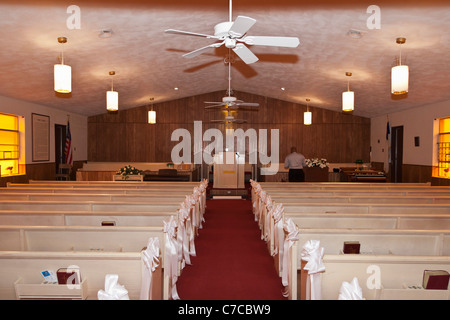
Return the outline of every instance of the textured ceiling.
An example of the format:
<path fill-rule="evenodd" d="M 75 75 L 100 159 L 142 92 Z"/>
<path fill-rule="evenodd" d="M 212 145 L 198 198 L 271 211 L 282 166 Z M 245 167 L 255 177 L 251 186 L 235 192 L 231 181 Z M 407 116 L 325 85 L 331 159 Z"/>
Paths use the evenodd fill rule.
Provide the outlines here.
<path fill-rule="evenodd" d="M 191 59 L 182 58 L 183 54 L 215 42 L 205 38 L 166 34 L 164 30 L 170 28 L 213 35 L 215 24 L 229 20 L 228 0 L 202 1 L 84 1 L 44 1 L 0 1 L 0 95 L 11 97 L 89 116 L 106 112 L 105 93 L 112 86 L 109 71 L 115 70 L 114 87 L 119 93 L 120 110 L 148 104 L 152 96 L 155 103 L 205 93 L 223 90 L 224 94 L 228 86 L 228 70 L 224 60 L 228 52 L 226 48 L 215 49 Z M 373 117 L 450 99 L 450 4 L 446 1 L 376 1 L 381 10 L 380 30 L 367 28 L 367 20 L 371 15 L 366 9 L 373 3 L 364 1 L 267 1 L 234 0 L 233 5 L 233 19 L 239 15 L 246 15 L 257 20 L 248 35 L 295 36 L 301 40 L 298 48 L 280 48 L 257 46 L 248 46 L 261 60 L 248 66 L 233 54 L 231 87 L 236 90 L 304 104 L 307 98 L 312 99 L 309 105 L 341 112 L 341 93 L 348 87 L 345 72 L 353 72 L 349 85 L 355 93 L 355 115 Z M 390 95 L 390 71 L 400 50 L 394 39 L 401 36 L 407 39 L 402 48 L 403 63 L 410 66 L 410 86 L 408 95 L 396 99 Z M 64 52 L 65 63 L 73 67 L 73 89 L 70 95 L 56 95 L 53 90 L 53 64 L 58 63 L 62 48 Z M 70 4 L 76 4 L 81 10 L 80 29 L 68 29 L 66 23 L 71 14 L 65 11 Z M 352 28 L 363 32 L 359 40 L 346 35 Z M 99 32 L 106 29 L 112 30 L 112 38 L 99 38 Z M 59 36 L 67 36 L 68 43 L 61 45 L 56 41 Z"/>

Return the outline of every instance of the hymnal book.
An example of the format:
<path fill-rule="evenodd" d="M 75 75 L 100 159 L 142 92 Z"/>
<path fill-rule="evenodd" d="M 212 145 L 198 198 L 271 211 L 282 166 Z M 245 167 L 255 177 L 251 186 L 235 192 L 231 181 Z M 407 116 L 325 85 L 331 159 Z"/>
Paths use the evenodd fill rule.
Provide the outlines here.
<path fill-rule="evenodd" d="M 345 241 L 344 244 L 343 250 L 344 254 L 359 254 L 360 252 L 360 243 L 357 241 Z"/>
<path fill-rule="evenodd" d="M 448 272 L 444 270 L 424 270 L 423 279 L 423 288 L 427 289 L 442 290 L 447 290 L 449 282 L 450 276 L 449 272 Z"/>
<path fill-rule="evenodd" d="M 61 268 L 57 270 L 57 274 L 58 284 L 63 284 L 63 285 L 67 284 L 72 285 L 76 285 L 81 283 L 81 278 L 80 274 L 79 269 L 75 268 Z"/>

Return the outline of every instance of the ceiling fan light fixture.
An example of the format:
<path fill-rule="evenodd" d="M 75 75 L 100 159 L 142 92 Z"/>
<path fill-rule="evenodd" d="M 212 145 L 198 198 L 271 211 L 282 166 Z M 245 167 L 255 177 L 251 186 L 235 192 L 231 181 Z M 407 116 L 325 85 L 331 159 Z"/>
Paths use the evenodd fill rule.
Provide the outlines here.
<path fill-rule="evenodd" d="M 409 67 L 405 65 L 402 65 L 401 54 L 401 46 L 400 48 L 400 53 L 398 61 L 398 65 L 393 67 L 391 70 L 391 93 L 394 95 L 400 95 L 408 93 L 409 87 Z M 406 42 L 406 38 L 397 38 L 396 43 L 400 45 L 400 46 Z"/>
<path fill-rule="evenodd" d="M 113 88 L 113 79 L 112 81 L 111 90 L 106 92 L 106 98 L 107 110 L 110 111 L 117 111 L 118 109 L 118 92 L 114 91 Z M 115 73 L 116 72 L 112 71 L 108 73 L 111 76 L 115 75 Z"/>
<path fill-rule="evenodd" d="M 72 91 L 71 76 L 71 66 L 65 65 L 64 62 L 63 52 L 61 52 L 61 64 L 54 64 L 54 91 L 61 93 L 69 93 Z M 67 37 L 58 37 L 58 42 L 62 44 L 67 42 Z"/>
<path fill-rule="evenodd" d="M 350 112 L 354 110 L 354 92 L 350 90 L 349 81 L 347 91 L 343 92 L 342 95 L 342 110 L 345 112 Z M 353 76 L 352 75 L 352 73 L 350 72 L 346 72 L 346 76 L 349 77 Z"/>

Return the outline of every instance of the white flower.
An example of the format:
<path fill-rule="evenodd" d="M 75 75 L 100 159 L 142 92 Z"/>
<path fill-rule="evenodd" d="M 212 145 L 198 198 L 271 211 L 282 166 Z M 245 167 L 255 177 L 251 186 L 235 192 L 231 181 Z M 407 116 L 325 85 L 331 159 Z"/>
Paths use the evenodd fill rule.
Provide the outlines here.
<path fill-rule="evenodd" d="M 311 158 L 313 159 L 305 159 L 305 162 L 308 167 L 315 167 L 326 168 L 329 164 L 326 159 L 322 158 L 321 159 L 315 158 Z"/>

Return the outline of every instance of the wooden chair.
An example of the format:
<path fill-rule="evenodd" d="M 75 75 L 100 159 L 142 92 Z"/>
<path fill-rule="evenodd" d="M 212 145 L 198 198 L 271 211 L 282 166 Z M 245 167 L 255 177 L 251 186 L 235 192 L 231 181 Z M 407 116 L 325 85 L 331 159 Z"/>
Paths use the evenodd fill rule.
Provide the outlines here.
<path fill-rule="evenodd" d="M 58 165 L 58 172 L 56 175 L 56 180 L 71 180 L 70 177 L 70 176 L 72 169 L 72 165 L 68 164 L 64 164 L 62 163 Z"/>

